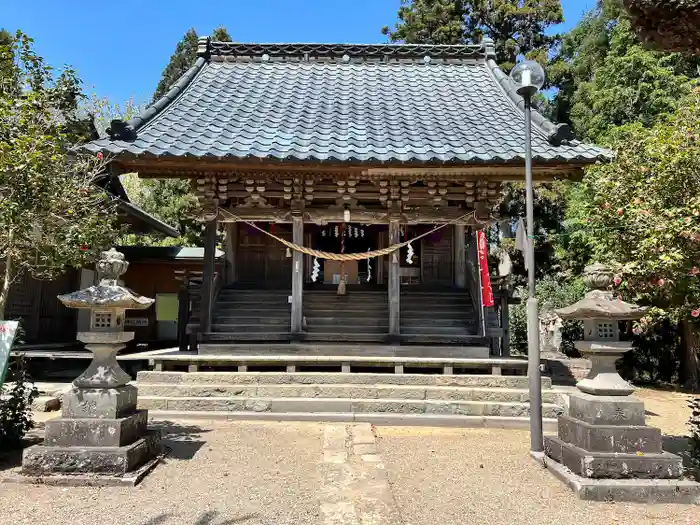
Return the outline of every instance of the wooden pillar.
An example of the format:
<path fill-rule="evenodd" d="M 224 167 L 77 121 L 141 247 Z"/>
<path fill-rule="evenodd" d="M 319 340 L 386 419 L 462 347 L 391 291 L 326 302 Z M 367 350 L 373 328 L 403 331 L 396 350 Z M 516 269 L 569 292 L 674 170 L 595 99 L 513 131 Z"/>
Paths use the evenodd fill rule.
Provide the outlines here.
<path fill-rule="evenodd" d="M 389 323 L 389 336 L 398 336 L 400 333 L 400 255 L 398 251 L 395 251 L 389 255 L 388 275 Z M 400 242 L 400 226 L 399 219 L 391 218 L 389 222 L 389 245 L 393 245 Z"/>
<path fill-rule="evenodd" d="M 217 223 L 215 219 L 206 223 L 204 238 L 204 264 L 200 308 L 200 332 L 211 332 L 211 325 L 214 289 L 213 284 L 215 269 L 215 259 L 216 243 Z"/>
<path fill-rule="evenodd" d="M 238 239 L 238 222 L 232 222 L 230 223 L 226 223 L 226 234 L 225 255 L 227 263 L 226 279 L 226 283 L 229 284 L 236 282 L 237 278 L 236 262 Z"/>
<path fill-rule="evenodd" d="M 454 224 L 454 283 L 457 288 L 466 288 L 466 273 L 467 269 L 466 264 L 466 249 L 465 226 L 462 224 Z"/>
<path fill-rule="evenodd" d="M 292 254 L 292 294 L 291 317 L 291 332 L 297 334 L 302 332 L 303 292 L 304 273 L 303 272 L 303 254 L 295 250 Z M 294 214 L 292 217 L 293 233 L 293 244 L 303 245 L 304 240 L 303 227 L 303 216 Z"/>

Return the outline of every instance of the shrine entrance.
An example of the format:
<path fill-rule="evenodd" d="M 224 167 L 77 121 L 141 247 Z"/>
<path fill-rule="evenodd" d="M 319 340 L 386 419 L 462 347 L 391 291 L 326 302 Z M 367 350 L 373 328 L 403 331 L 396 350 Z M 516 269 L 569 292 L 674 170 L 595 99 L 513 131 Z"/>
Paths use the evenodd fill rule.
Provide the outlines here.
<path fill-rule="evenodd" d="M 307 238 L 311 248 L 337 254 L 363 253 L 381 248 L 388 231 L 388 225 L 377 225 L 346 223 L 329 223 L 328 225 L 309 227 L 310 232 Z M 309 256 L 310 262 L 306 282 L 311 288 L 315 285 L 338 285 L 341 275 L 341 265 L 343 266 L 347 284 L 368 287 L 373 285 L 386 284 L 379 267 L 380 261 L 383 257 L 344 262 L 333 260 L 324 260 L 318 259 L 318 272 L 314 272 L 315 259 Z"/>

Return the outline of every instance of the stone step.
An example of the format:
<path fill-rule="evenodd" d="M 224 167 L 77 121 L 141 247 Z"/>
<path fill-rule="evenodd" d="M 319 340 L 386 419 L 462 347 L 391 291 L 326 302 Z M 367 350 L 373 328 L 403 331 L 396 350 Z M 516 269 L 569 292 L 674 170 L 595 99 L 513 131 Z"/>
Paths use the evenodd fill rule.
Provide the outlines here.
<path fill-rule="evenodd" d="M 467 401 L 384 399 L 303 398 L 236 397 L 164 397 L 139 395 L 138 404 L 139 409 L 180 411 L 289 412 L 303 412 L 398 413 L 439 414 L 481 416 L 527 417 L 530 409 L 529 403 Z M 561 407 L 548 403 L 542 403 L 542 414 L 543 418 L 556 418 L 564 411 Z"/>
<path fill-rule="evenodd" d="M 398 426 L 418 426 L 464 428 L 483 428 L 528 430 L 530 425 L 529 417 L 475 416 L 428 414 L 366 413 L 342 413 L 332 412 L 326 413 L 290 412 L 284 413 L 260 412 L 200 411 L 196 412 L 152 410 L 148 415 L 155 420 L 172 421 L 193 419 L 208 421 L 222 420 L 227 421 L 243 420 L 256 421 L 298 421 L 362 423 L 369 423 L 377 425 Z M 557 431 L 557 419 L 547 418 L 543 420 L 543 431 L 550 433 Z"/>
<path fill-rule="evenodd" d="M 524 389 L 405 385 L 395 385 L 311 384 L 307 385 L 293 384 L 274 385 L 186 384 L 158 383 L 139 383 L 139 395 L 151 397 L 211 397 L 316 398 L 422 400 L 443 400 L 518 403 L 529 402 L 529 392 Z M 543 402 L 561 405 L 561 395 L 553 390 L 544 390 L 542 394 Z"/>
<path fill-rule="evenodd" d="M 310 385 L 330 385 L 334 384 L 353 385 L 399 385 L 495 388 L 529 389 L 528 376 L 472 374 L 466 375 L 361 373 L 319 372 L 289 373 L 285 372 L 168 372 L 140 371 L 137 376 L 139 386 L 152 383 L 215 385 L 272 385 L 287 384 Z M 542 381 L 542 389 L 551 389 L 551 379 L 543 376 Z"/>

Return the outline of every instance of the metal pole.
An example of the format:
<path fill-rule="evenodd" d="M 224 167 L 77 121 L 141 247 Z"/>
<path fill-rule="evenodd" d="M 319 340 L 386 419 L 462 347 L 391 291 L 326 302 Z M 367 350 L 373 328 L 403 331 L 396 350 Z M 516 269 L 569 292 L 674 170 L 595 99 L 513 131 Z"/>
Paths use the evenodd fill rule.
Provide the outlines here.
<path fill-rule="evenodd" d="M 528 365 L 530 413 L 531 452 L 543 452 L 542 406 L 539 337 L 538 307 L 535 292 L 534 224 L 534 203 L 532 173 L 531 134 L 531 96 L 527 92 L 524 96 L 525 106 L 525 151 L 526 185 L 527 246 L 528 286 L 527 313 Z"/>

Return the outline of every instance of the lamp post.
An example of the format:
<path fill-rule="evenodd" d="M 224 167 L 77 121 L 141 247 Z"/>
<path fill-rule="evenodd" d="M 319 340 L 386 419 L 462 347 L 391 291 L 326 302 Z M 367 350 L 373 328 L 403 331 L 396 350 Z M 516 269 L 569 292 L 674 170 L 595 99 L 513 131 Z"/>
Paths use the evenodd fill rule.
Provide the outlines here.
<path fill-rule="evenodd" d="M 538 315 L 538 308 L 535 292 L 534 245 L 534 226 L 531 140 L 531 98 L 543 86 L 545 79 L 544 69 L 536 62 L 527 60 L 518 64 L 511 70 L 510 77 L 524 101 L 525 131 L 525 173 L 526 195 L 527 249 L 525 256 L 528 275 L 527 322 L 530 417 L 531 451 L 540 453 L 543 449 L 542 407 Z"/>

